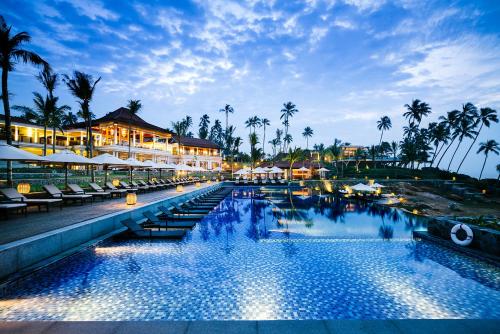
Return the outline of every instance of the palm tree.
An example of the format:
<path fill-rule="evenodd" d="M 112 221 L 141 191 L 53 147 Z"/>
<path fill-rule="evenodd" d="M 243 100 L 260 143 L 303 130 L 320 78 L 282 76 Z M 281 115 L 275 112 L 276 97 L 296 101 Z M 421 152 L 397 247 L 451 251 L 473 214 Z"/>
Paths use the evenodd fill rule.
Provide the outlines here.
<path fill-rule="evenodd" d="M 171 122 L 171 125 L 174 132 L 176 134 L 178 147 L 178 152 L 177 152 L 180 157 L 181 153 L 181 137 L 186 135 L 187 131 L 186 124 L 183 119 L 182 121 Z"/>
<path fill-rule="evenodd" d="M 289 166 L 289 171 L 290 181 L 292 178 L 292 172 L 294 163 L 301 160 L 303 157 L 303 152 L 300 148 L 296 147 L 293 149 L 289 148 L 289 150 L 287 156 L 284 158 L 289 161 L 290 165 Z"/>
<path fill-rule="evenodd" d="M 308 141 L 313 135 L 314 134 L 312 128 L 308 126 L 304 129 L 304 130 L 302 134 L 303 136 L 306 140 L 306 150 L 308 150 Z"/>
<path fill-rule="evenodd" d="M 251 164 L 252 170 L 255 166 L 257 161 L 261 159 L 262 154 L 262 150 L 260 148 L 256 148 L 259 143 L 258 136 L 255 132 L 249 134 L 250 152 Z"/>
<path fill-rule="evenodd" d="M 234 109 L 228 104 L 227 103 L 224 107 L 224 108 L 219 109 L 219 112 L 221 112 L 225 113 L 226 120 L 226 124 L 225 128 L 227 132 L 228 126 L 228 117 L 229 113 L 234 113 Z"/>
<path fill-rule="evenodd" d="M 500 180 L 500 164 L 497 164 L 496 166 L 496 170 L 498 174 L 497 180 Z"/>
<path fill-rule="evenodd" d="M 72 95 L 77 98 L 80 105 L 80 114 L 86 124 L 87 136 L 86 147 L 88 158 L 93 158 L 93 146 L 92 123 L 93 114 L 90 109 L 90 103 L 93 97 L 96 85 L 101 80 L 100 76 L 95 82 L 91 75 L 74 70 L 72 79 L 67 75 L 65 75 L 63 80 L 66 84 Z"/>
<path fill-rule="evenodd" d="M 23 44 L 31 42 L 31 37 L 28 33 L 23 31 L 11 36 L 11 26 L 7 26 L 7 24 L 3 17 L 0 14 L 0 61 L 2 68 L 2 93 L 1 95 L 4 109 L 6 141 L 8 145 L 12 145 L 11 119 L 8 84 L 8 73 L 14 70 L 17 63 L 21 61 L 26 64 L 31 64 L 50 68 L 47 62 L 34 52 L 23 49 Z M 7 161 L 7 185 L 12 187 L 12 163 Z"/>
<path fill-rule="evenodd" d="M 447 112 L 447 116 L 440 116 L 439 119 L 441 120 L 440 124 L 444 126 L 450 135 L 457 125 L 458 117 L 458 116 L 460 112 L 457 110 L 453 110 L 449 112 Z M 446 154 L 448 150 L 452 145 L 456 138 L 456 136 L 451 136 L 451 141 L 441 156 L 437 163 L 436 168 L 439 168 L 439 166 L 442 160 Z"/>
<path fill-rule="evenodd" d="M 141 101 L 139 100 L 129 100 L 127 106 L 130 112 L 128 122 L 128 157 L 131 158 L 131 145 L 132 137 L 131 139 L 132 125 L 132 116 L 137 114 L 140 110 L 142 107 Z"/>
<path fill-rule="evenodd" d="M 499 153 L 500 147 L 498 143 L 494 140 L 488 140 L 487 142 L 481 143 L 480 144 L 477 153 L 484 152 L 485 156 L 485 157 L 482 168 L 480 173 L 479 180 L 481 179 L 488 156 L 489 153 L 492 152 L 498 155 Z M 497 166 L 497 172 L 498 170 L 498 164 Z"/>
<path fill-rule="evenodd" d="M 421 123 L 423 116 L 428 116 L 431 112 L 431 107 L 426 103 L 417 99 L 412 101 L 411 105 L 405 104 L 406 109 L 408 110 L 402 115 L 406 118 L 407 118 L 410 124 L 414 123 L 416 121 L 418 126 Z"/>
<path fill-rule="evenodd" d="M 198 135 L 200 139 L 207 139 L 209 131 L 210 120 L 209 115 L 205 114 L 200 118 L 200 119 Z"/>
<path fill-rule="evenodd" d="M 268 142 L 272 147 L 273 151 L 273 160 L 276 155 L 276 149 L 278 145 L 277 137 L 273 139 Z"/>
<path fill-rule="evenodd" d="M 462 111 L 458 116 L 456 126 L 454 129 L 453 136 L 459 138 L 458 144 L 449 162 L 447 170 L 448 172 L 449 170 L 455 155 L 461 144 L 464 138 L 473 138 L 478 133 L 474 129 L 476 128 L 477 124 L 476 120 L 477 116 L 477 108 L 471 103 L 467 103 L 462 106 Z"/>
<path fill-rule="evenodd" d="M 283 137 L 284 149 L 285 151 L 285 147 L 289 147 L 290 143 L 293 142 L 293 138 L 291 134 L 287 134 Z"/>
<path fill-rule="evenodd" d="M 263 135 L 262 148 L 262 152 L 264 156 L 265 154 L 265 148 L 266 130 L 266 126 L 270 126 L 270 122 L 269 119 L 265 118 L 261 118 L 263 119 L 260 119 L 260 126 L 264 127 L 263 128 Z"/>
<path fill-rule="evenodd" d="M 64 133 L 63 126 L 63 121 L 65 117 L 67 111 L 71 110 L 71 107 L 67 105 L 57 106 L 58 98 L 53 96 L 51 106 L 53 108 L 50 117 L 50 124 L 52 127 L 53 140 L 52 141 L 52 153 L 55 153 L 56 139 L 56 130 L 58 129 Z"/>
<path fill-rule="evenodd" d="M 387 116 L 383 116 L 377 122 L 377 128 L 380 132 L 381 130 L 381 134 L 379 142 L 379 147 L 381 144 L 384 131 L 388 130 L 392 127 L 392 123 L 390 118 Z"/>
<path fill-rule="evenodd" d="M 279 129 L 276 129 L 276 140 L 277 144 L 279 147 L 279 151 L 281 154 L 282 150 L 282 142 L 283 130 Z"/>
<path fill-rule="evenodd" d="M 73 112 L 69 112 L 63 116 L 62 123 L 63 126 L 71 126 L 75 125 L 78 121 L 78 116 L 72 113 Z"/>
<path fill-rule="evenodd" d="M 431 168 L 436 158 L 439 154 L 444 146 L 447 144 L 450 137 L 450 131 L 448 127 L 441 123 L 439 123 L 432 127 L 429 132 L 429 140 L 433 143 L 435 147 L 432 159 L 430 164 Z M 440 147 L 438 146 L 442 143 Z"/>
<path fill-rule="evenodd" d="M 11 109 L 22 112 L 25 119 L 33 121 L 37 124 L 42 125 L 44 129 L 43 132 L 44 141 L 43 150 L 43 156 L 47 156 L 47 129 L 50 125 L 51 119 L 51 115 L 53 111 L 54 107 L 52 105 L 54 101 L 47 96 L 44 98 L 40 93 L 34 92 L 34 99 L 33 97 L 34 108 L 24 106 L 14 105 Z"/>
<path fill-rule="evenodd" d="M 282 123 L 285 127 L 285 133 L 284 131 L 285 137 L 288 133 L 289 123 L 289 119 L 296 113 L 299 111 L 296 107 L 296 105 L 289 101 L 283 104 L 283 109 L 281 109 L 281 114 L 280 118 L 282 121 Z M 284 150 L 286 151 L 287 147 L 285 145 Z"/>
<path fill-rule="evenodd" d="M 399 145 L 396 141 L 392 141 L 390 145 L 390 151 L 393 155 L 393 166 L 395 166 L 398 152 Z"/>
<path fill-rule="evenodd" d="M 478 116 L 477 117 L 477 122 L 480 122 L 481 124 L 474 139 L 458 167 L 456 172 L 458 173 L 469 152 L 472 148 L 478 137 L 484 125 L 485 126 L 489 128 L 492 121 L 493 122 L 498 123 L 498 119 L 496 110 L 487 107 L 485 108 L 481 108 Z"/>

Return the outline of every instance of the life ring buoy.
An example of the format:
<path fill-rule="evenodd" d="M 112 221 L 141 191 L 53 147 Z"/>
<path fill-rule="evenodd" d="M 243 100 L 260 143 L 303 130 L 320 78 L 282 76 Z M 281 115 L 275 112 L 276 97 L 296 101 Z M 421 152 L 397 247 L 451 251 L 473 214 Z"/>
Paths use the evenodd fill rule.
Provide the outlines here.
<path fill-rule="evenodd" d="M 451 230 L 451 238 L 455 244 L 462 246 L 467 246 L 471 244 L 473 239 L 473 232 L 470 227 L 465 224 L 456 224 Z M 459 230 L 463 230 L 467 233 L 467 238 L 463 240 L 460 240 L 456 235 Z"/>

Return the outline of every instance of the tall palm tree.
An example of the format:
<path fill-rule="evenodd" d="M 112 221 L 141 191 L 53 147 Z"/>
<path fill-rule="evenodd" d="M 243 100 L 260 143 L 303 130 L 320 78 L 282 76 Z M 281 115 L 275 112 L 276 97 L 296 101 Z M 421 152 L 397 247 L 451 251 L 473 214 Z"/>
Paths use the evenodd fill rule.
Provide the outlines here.
<path fill-rule="evenodd" d="M 268 143 L 272 146 L 273 154 L 272 153 L 273 160 L 276 155 L 276 151 L 278 144 L 277 138 L 271 139 Z"/>
<path fill-rule="evenodd" d="M 92 123 L 93 114 L 90 109 L 90 103 L 93 97 L 96 85 L 101 80 L 100 76 L 95 82 L 91 75 L 78 71 L 74 71 L 72 78 L 67 75 L 63 75 L 63 80 L 73 96 L 80 100 L 78 102 L 80 105 L 80 114 L 86 123 L 87 137 L 86 145 L 87 155 L 89 158 L 93 158 L 93 146 Z"/>
<path fill-rule="evenodd" d="M 302 135 L 306 140 L 306 150 L 308 150 L 308 141 L 313 135 L 314 134 L 312 128 L 308 126 L 304 129 Z"/>
<path fill-rule="evenodd" d="M 415 120 L 418 126 L 421 122 L 423 117 L 429 115 L 431 112 L 431 107 L 426 103 L 418 99 L 412 101 L 411 105 L 405 104 L 406 109 L 408 110 L 402 115 L 406 118 L 407 118 L 410 124 L 415 122 Z"/>
<path fill-rule="evenodd" d="M 292 172 L 294 163 L 300 161 L 303 157 L 303 152 L 300 148 L 296 147 L 294 149 L 290 148 L 289 149 L 287 156 L 284 158 L 289 161 L 290 165 L 289 166 L 289 171 L 290 181 L 292 178 Z"/>
<path fill-rule="evenodd" d="M 52 104 L 51 102 L 52 111 L 50 117 L 50 124 L 52 127 L 53 140 L 52 141 L 52 153 L 55 153 L 56 141 L 56 130 L 58 129 L 64 133 L 63 126 L 63 122 L 67 111 L 71 110 L 71 107 L 67 105 L 58 106 L 57 104 L 59 97 L 52 97 Z"/>
<path fill-rule="evenodd" d="M 226 124 L 225 128 L 227 132 L 228 126 L 228 117 L 229 113 L 234 113 L 234 108 L 232 107 L 228 104 L 227 103 L 224 107 L 224 108 L 219 109 L 219 112 L 221 112 L 225 113 L 226 120 Z"/>
<path fill-rule="evenodd" d="M 458 137 L 459 141 L 457 146 L 449 162 L 447 170 L 448 172 L 449 170 L 455 155 L 459 148 L 464 138 L 473 138 L 478 133 L 474 129 L 476 128 L 477 124 L 476 120 L 477 116 L 477 108 L 471 103 L 467 103 L 462 105 L 462 109 L 457 118 L 457 122 L 453 134 L 454 137 Z"/>
<path fill-rule="evenodd" d="M 270 126 L 270 122 L 269 119 L 265 118 L 262 118 L 260 121 L 260 126 L 264 127 L 263 128 L 263 135 L 262 148 L 262 152 L 264 156 L 265 154 L 265 148 L 266 130 L 266 126 Z"/>
<path fill-rule="evenodd" d="M 481 143 L 480 144 L 477 153 L 484 152 L 485 157 L 480 174 L 479 179 L 480 180 L 481 179 L 488 156 L 489 153 L 492 152 L 498 155 L 500 150 L 500 145 L 494 140 L 488 140 L 487 142 Z M 498 170 L 498 164 L 497 166 L 497 172 Z"/>
<path fill-rule="evenodd" d="M 78 121 L 78 117 L 77 115 L 72 113 L 73 112 L 69 112 L 63 116 L 62 126 L 71 126 L 75 125 Z"/>
<path fill-rule="evenodd" d="M 205 114 L 200 118 L 200 119 L 198 135 L 200 139 L 207 139 L 209 131 L 210 120 L 209 115 Z"/>
<path fill-rule="evenodd" d="M 249 134 L 250 151 L 251 165 L 252 169 L 256 166 L 256 162 L 261 158 L 262 154 L 262 150 L 260 148 L 256 148 L 259 143 L 258 136 L 255 132 Z"/>
<path fill-rule="evenodd" d="M 429 131 L 429 140 L 433 143 L 435 147 L 432 159 L 430 164 L 431 168 L 436 158 L 440 153 L 443 147 L 447 144 L 450 137 L 450 131 L 448 127 L 441 123 L 440 123 L 435 126 Z"/>
<path fill-rule="evenodd" d="M 390 151 L 393 155 L 393 166 L 395 166 L 398 152 L 399 145 L 396 141 L 392 141 L 390 144 Z"/>
<path fill-rule="evenodd" d="M 500 164 L 497 164 L 496 166 L 496 170 L 498 174 L 497 180 L 500 180 Z"/>
<path fill-rule="evenodd" d="M 485 108 L 481 108 L 479 113 L 477 116 L 477 122 L 481 123 L 481 124 L 474 139 L 458 167 L 456 172 L 458 173 L 462 165 L 477 139 L 484 125 L 485 126 L 489 128 L 492 122 L 498 123 L 498 119 L 496 110 L 487 107 Z"/>
<path fill-rule="evenodd" d="M 142 107 L 141 101 L 139 100 L 129 100 L 127 105 L 127 109 L 128 107 L 130 113 L 128 121 L 128 157 L 131 158 L 131 154 L 132 130 L 132 116 L 137 114 L 140 110 Z"/>
<path fill-rule="evenodd" d="M 47 96 L 45 98 L 39 93 L 35 92 L 33 93 L 34 97 L 33 100 L 34 108 L 23 106 L 15 105 L 11 108 L 17 111 L 23 112 L 23 117 L 28 120 L 33 121 L 37 124 L 43 126 L 43 135 L 44 139 L 43 152 L 43 156 L 47 156 L 47 129 L 51 123 L 51 115 L 54 109 L 53 104 L 54 101 Z"/>
<path fill-rule="evenodd" d="M 289 145 L 290 145 L 292 141 L 293 143 L 293 138 L 291 134 L 287 134 L 283 137 L 284 149 L 286 148 L 284 147 L 289 147 Z"/>
<path fill-rule="evenodd" d="M 380 132 L 381 130 L 381 134 L 379 142 L 379 146 L 381 145 L 382 141 L 383 133 L 388 130 L 392 127 L 392 123 L 390 118 L 387 116 L 383 116 L 377 122 L 377 128 Z"/>
<path fill-rule="evenodd" d="M 440 124 L 445 127 L 449 134 L 451 134 L 457 126 L 458 120 L 458 116 L 460 112 L 457 110 L 453 110 L 449 112 L 448 111 L 446 116 L 439 116 Z M 448 145 L 438 161 L 436 168 L 439 168 L 439 166 L 442 160 L 453 143 L 457 137 L 453 135 L 452 134 L 450 143 Z"/>
<path fill-rule="evenodd" d="M 276 129 L 276 140 L 277 144 L 279 147 L 279 151 L 281 154 L 282 150 L 282 142 L 283 130 L 279 129 Z"/>
<path fill-rule="evenodd" d="M 249 117 L 245 123 L 246 127 L 250 129 L 250 133 L 253 131 L 254 134 L 256 132 L 256 128 L 261 125 L 261 119 L 257 116 L 251 116 L 253 117 Z"/>
<path fill-rule="evenodd" d="M 0 62 L 2 69 L 2 93 L 1 95 L 3 104 L 5 119 L 5 125 L 6 141 L 8 145 L 12 145 L 11 119 L 8 84 L 8 73 L 14 71 L 16 63 L 21 62 L 28 64 L 42 66 L 46 68 L 50 68 L 47 62 L 41 58 L 38 54 L 23 48 L 23 44 L 28 44 L 31 40 L 31 36 L 26 32 L 20 32 L 14 35 L 11 35 L 11 26 L 8 26 L 2 15 L 0 15 Z M 12 187 L 12 163 L 7 161 L 7 185 Z"/>
<path fill-rule="evenodd" d="M 282 121 L 282 123 L 285 127 L 285 131 L 284 133 L 285 137 L 288 133 L 289 123 L 290 118 L 294 116 L 294 114 L 298 112 L 299 110 L 297 109 L 295 104 L 289 101 L 283 104 L 283 109 L 281 109 L 281 114 L 280 118 Z M 284 150 L 286 151 L 287 147 L 285 145 Z"/>

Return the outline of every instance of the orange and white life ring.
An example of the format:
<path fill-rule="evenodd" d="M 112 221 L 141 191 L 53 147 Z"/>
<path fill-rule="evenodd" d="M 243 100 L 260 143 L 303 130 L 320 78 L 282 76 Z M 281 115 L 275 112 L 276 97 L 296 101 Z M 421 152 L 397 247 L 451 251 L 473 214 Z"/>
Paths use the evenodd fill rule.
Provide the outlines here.
<path fill-rule="evenodd" d="M 473 239 L 473 232 L 470 227 L 465 224 L 456 224 L 451 230 L 451 238 L 455 244 L 462 246 L 466 246 L 470 245 Z M 466 238 L 462 240 L 458 238 L 456 234 L 459 230 L 463 230 L 465 231 L 467 236 Z"/>

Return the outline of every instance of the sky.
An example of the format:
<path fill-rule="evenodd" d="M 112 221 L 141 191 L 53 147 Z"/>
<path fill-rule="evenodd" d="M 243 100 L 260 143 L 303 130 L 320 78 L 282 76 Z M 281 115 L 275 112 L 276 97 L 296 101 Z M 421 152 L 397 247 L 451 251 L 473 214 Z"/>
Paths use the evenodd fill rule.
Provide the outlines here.
<path fill-rule="evenodd" d="M 266 143 L 281 124 L 279 117 L 283 102 L 294 101 L 299 111 L 291 121 L 290 132 L 294 139 L 293 145 L 306 147 L 301 133 L 307 125 L 315 131 L 310 143 L 332 144 L 334 137 L 353 144 L 365 145 L 378 144 L 380 133 L 376 128 L 376 120 L 387 114 L 392 120 L 393 128 L 384 134 L 384 140 L 400 140 L 402 133 L 404 105 L 417 98 L 429 103 L 433 112 L 423 123 L 427 123 L 467 102 L 500 110 L 500 1 L 344 0 L 272 1 L 249 0 L 233 1 L 212 0 L 166 1 L 3 0 L 0 4 L 0 11 L 15 32 L 28 31 L 32 37 L 30 48 L 44 57 L 58 73 L 71 74 L 75 69 L 101 78 L 91 108 L 98 117 L 125 105 L 129 99 L 141 99 L 143 106 L 139 116 L 152 123 L 165 128 L 186 115 L 193 116 L 196 134 L 200 116 L 207 115 L 225 121 L 219 110 L 227 103 L 235 108 L 230 120 L 244 140 L 243 151 L 248 149 L 248 132 L 243 121 L 254 115 L 267 118 L 272 122 L 266 133 Z M 32 91 L 44 91 L 34 77 L 38 69 L 19 64 L 10 76 L 11 104 L 31 105 Z M 478 177 L 484 156 L 475 156 L 475 146 L 462 171 Z M 482 131 L 477 143 L 492 139 L 500 141 L 500 124 Z M 497 177 L 495 167 L 500 161 L 499 156 L 491 154 L 484 173 L 486 177 Z M 75 100 L 61 84 L 57 91 L 61 101 L 79 110 Z"/>

